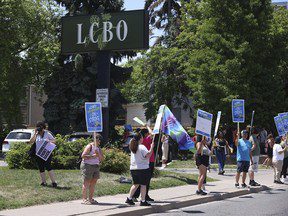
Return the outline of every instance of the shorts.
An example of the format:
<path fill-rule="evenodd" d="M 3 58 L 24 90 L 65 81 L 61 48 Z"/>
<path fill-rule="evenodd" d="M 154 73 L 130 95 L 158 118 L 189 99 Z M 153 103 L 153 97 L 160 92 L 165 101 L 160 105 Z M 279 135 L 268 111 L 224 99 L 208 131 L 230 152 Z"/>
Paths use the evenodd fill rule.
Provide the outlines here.
<path fill-rule="evenodd" d="M 237 172 L 239 173 L 243 172 L 247 173 L 249 169 L 250 162 L 248 161 L 237 161 Z"/>
<path fill-rule="evenodd" d="M 210 166 L 209 165 L 209 156 L 207 155 L 196 155 L 196 166 L 199 167 L 200 165 L 204 165 L 206 167 Z"/>
<path fill-rule="evenodd" d="M 253 164 L 250 163 L 250 166 L 249 171 L 256 172 L 258 172 L 259 158 L 259 156 L 252 156 Z"/>
<path fill-rule="evenodd" d="M 100 178 L 100 172 L 99 165 L 97 164 L 93 165 L 81 162 L 80 169 L 81 169 L 81 173 L 84 181 L 85 180 L 98 179 Z"/>
<path fill-rule="evenodd" d="M 36 157 L 36 161 L 38 168 L 41 173 L 46 171 L 45 170 L 45 168 L 48 172 L 52 170 L 51 163 L 52 159 L 52 155 L 50 155 L 48 159 L 46 161 L 41 158 L 37 156 Z"/>
<path fill-rule="evenodd" d="M 133 184 L 142 185 L 147 185 L 149 183 L 151 176 L 151 170 L 149 167 L 148 169 L 136 170 L 130 170 L 133 182 Z"/>

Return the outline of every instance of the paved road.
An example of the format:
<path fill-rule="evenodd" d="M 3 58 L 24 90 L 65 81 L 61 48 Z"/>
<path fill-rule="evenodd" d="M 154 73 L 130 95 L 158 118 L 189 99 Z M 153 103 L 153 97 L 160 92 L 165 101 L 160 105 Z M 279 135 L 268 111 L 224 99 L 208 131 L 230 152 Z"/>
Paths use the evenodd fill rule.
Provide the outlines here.
<path fill-rule="evenodd" d="M 203 204 L 170 211 L 163 213 L 151 214 L 150 216 L 165 216 L 176 215 L 174 216 L 195 215 L 205 215 L 218 216 L 227 215 L 240 216 L 246 215 L 253 216 L 259 215 L 264 216 L 268 215 L 287 216 L 288 214 L 288 188 L 284 189 L 276 189 L 268 191 L 264 191 L 256 194 L 251 194 L 243 196 L 220 201 Z"/>

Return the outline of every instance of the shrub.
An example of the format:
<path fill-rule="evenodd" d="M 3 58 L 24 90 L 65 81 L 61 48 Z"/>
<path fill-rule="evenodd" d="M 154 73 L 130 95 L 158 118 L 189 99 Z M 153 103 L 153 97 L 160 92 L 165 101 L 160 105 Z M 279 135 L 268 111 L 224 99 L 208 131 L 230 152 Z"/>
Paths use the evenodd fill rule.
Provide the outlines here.
<path fill-rule="evenodd" d="M 36 167 L 35 163 L 29 156 L 27 152 L 28 152 L 31 147 L 31 144 L 23 143 L 24 142 L 19 142 L 17 143 L 13 143 L 9 152 L 7 152 L 6 159 L 7 164 L 8 162 L 8 167 L 12 169 L 35 169 Z"/>
<path fill-rule="evenodd" d="M 79 161 L 79 157 L 82 153 L 86 145 L 92 141 L 85 139 L 80 139 L 73 142 L 67 142 L 67 136 L 63 137 L 57 134 L 56 139 L 56 150 L 53 151 L 52 167 L 55 169 L 78 169 L 80 165 Z M 33 169 L 37 168 L 35 160 L 31 159 L 28 154 L 31 144 L 23 143 L 13 143 L 9 152 L 7 152 L 6 160 L 10 169 Z M 103 149 L 104 158 L 105 158 L 100 167 L 101 171 L 113 173 L 123 173 L 129 171 L 129 156 L 118 149 L 112 148 L 110 149 Z"/>
<path fill-rule="evenodd" d="M 104 161 L 101 163 L 100 170 L 106 172 L 115 173 L 120 174 L 128 171 L 129 170 L 130 160 L 129 156 L 125 153 L 116 148 L 113 148 L 109 149 L 103 149 Z"/>

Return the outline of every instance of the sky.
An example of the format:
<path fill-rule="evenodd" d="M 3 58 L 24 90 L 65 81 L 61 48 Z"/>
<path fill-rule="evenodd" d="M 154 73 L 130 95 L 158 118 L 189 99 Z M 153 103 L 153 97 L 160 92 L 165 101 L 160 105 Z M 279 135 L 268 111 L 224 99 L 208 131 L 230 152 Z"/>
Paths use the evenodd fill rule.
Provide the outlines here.
<path fill-rule="evenodd" d="M 133 10 L 144 9 L 145 0 L 124 0 L 124 8 L 127 10 Z"/>

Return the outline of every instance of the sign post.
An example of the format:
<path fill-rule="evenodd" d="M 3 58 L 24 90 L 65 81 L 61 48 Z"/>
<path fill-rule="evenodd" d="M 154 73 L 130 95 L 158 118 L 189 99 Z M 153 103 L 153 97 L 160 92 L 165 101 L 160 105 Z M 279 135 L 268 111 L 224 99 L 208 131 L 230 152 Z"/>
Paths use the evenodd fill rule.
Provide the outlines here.
<path fill-rule="evenodd" d="M 98 62 L 97 77 L 97 89 L 106 89 L 107 97 L 106 96 L 107 101 L 103 101 L 106 103 L 102 107 L 103 121 L 103 133 L 102 131 L 103 142 L 105 145 L 108 141 L 109 133 L 109 106 L 110 108 L 109 101 L 110 81 L 110 51 L 99 51 L 97 55 Z M 96 102 L 97 100 L 97 93 L 96 95 Z M 102 91 L 103 93 L 103 90 L 99 90 Z"/>
<path fill-rule="evenodd" d="M 110 81 L 110 65 L 111 51 L 121 51 L 132 50 L 149 49 L 149 15 L 147 10 L 135 10 L 133 11 L 126 11 L 114 13 L 107 13 L 95 15 L 68 16 L 62 17 L 61 50 L 61 54 L 90 53 L 96 53 L 94 62 L 97 62 L 97 89 L 101 91 L 96 93 L 96 101 L 103 103 L 102 111 L 103 113 L 103 130 L 102 134 L 104 143 L 108 142 L 109 128 L 109 103 Z"/>

